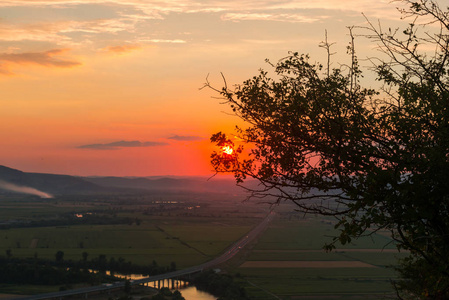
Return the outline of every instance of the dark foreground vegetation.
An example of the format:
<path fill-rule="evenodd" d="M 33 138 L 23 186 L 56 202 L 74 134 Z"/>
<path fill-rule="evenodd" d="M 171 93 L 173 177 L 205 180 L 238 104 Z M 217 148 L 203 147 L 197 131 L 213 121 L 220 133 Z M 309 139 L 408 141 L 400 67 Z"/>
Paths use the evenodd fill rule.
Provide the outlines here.
<path fill-rule="evenodd" d="M 135 224 L 140 224 L 141 220 L 136 218 L 128 217 L 119 217 L 116 213 L 112 212 L 107 212 L 101 211 L 97 212 L 93 211 L 80 217 L 73 213 L 65 213 L 53 218 L 48 219 L 30 220 L 24 220 L 0 224 L 0 229 L 23 228 L 46 227 L 68 226 L 85 225 L 113 225 L 126 224 L 130 225 Z"/>
<path fill-rule="evenodd" d="M 162 288 L 157 295 L 152 296 L 151 298 L 147 298 L 147 297 L 140 299 L 143 300 L 186 300 L 178 290 L 173 291 L 169 291 L 171 290 L 167 288 Z"/>
<path fill-rule="evenodd" d="M 121 279 L 113 275 L 119 272 L 121 275 L 134 274 L 142 274 L 146 276 L 154 275 L 176 270 L 176 265 L 173 261 L 168 267 L 160 266 L 155 261 L 150 265 L 137 265 L 125 260 L 120 257 L 116 260 L 113 256 L 108 260 L 104 254 L 88 260 L 88 253 L 84 251 L 82 259 L 78 261 L 66 260 L 63 259 L 64 254 L 61 250 L 55 253 L 55 260 L 40 259 L 36 256 L 33 258 L 13 258 L 11 252 L 8 250 L 8 257 L 0 257 L 0 282 L 10 284 L 56 285 L 63 285 L 67 287 L 73 284 L 85 283 L 92 285 L 98 285 L 102 283 L 116 281 Z"/>
<path fill-rule="evenodd" d="M 449 299 L 449 186 L 447 182 L 449 171 L 449 10 L 447 1 L 425 0 L 393 0 L 392 10 L 398 5 L 404 23 L 397 29 L 367 18 L 365 27 L 349 27 L 348 62 L 334 63 L 332 45 L 327 39 L 320 45 L 327 51 L 328 61 L 320 64 L 296 52 L 268 66 L 273 72 L 261 70 L 259 74 L 238 85 L 227 85 L 225 80 L 223 88 L 213 88 L 246 124 L 234 133 L 217 133 L 210 138 L 221 150 L 235 147 L 235 151 L 219 151 L 212 154 L 211 161 L 217 172 L 232 172 L 239 184 L 249 178 L 258 180 L 261 184 L 252 190 L 253 196 L 258 199 L 270 196 L 277 196 L 277 203 L 288 201 L 294 203 L 299 212 L 334 216 L 339 233 L 326 247 L 327 251 L 382 229 L 387 231 L 399 249 L 408 251 L 409 257 L 399 262 L 397 269 L 402 278 L 395 283 L 397 297 L 407 299 Z M 361 65 L 356 52 L 358 39 L 366 38 L 379 51 L 369 55 L 367 68 Z M 365 82 L 366 72 L 380 83 L 372 89 L 372 81 Z M 238 139 L 228 138 L 237 135 Z"/>
<path fill-rule="evenodd" d="M 97 273 L 91 272 L 87 269 L 72 268 L 68 269 L 61 267 L 56 267 L 54 263 L 37 259 L 33 260 L 29 259 L 20 259 L 16 258 L 12 259 L 7 259 L 1 256 L 0 261 L 0 282 L 8 284 L 23 284 L 46 285 L 69 285 L 79 283 L 87 283 L 92 285 L 99 284 L 102 282 L 109 282 L 115 279 L 113 276 L 107 276 L 103 273 Z"/>
<path fill-rule="evenodd" d="M 250 299 L 247 295 L 245 289 L 238 284 L 234 279 L 234 277 L 228 274 L 221 274 L 211 270 L 202 273 L 195 277 L 193 281 L 194 284 L 198 289 L 206 291 L 216 296 L 220 300 L 243 300 Z"/>

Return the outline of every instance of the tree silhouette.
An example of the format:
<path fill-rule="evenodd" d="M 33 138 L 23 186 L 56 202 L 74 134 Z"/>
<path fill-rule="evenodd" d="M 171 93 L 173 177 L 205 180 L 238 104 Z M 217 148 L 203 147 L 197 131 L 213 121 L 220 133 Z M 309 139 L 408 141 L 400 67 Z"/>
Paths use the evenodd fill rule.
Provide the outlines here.
<path fill-rule="evenodd" d="M 260 184 L 258 188 L 249 188 L 253 197 L 273 197 L 276 203 L 290 201 L 296 204 L 299 211 L 333 216 L 338 220 L 336 227 L 340 233 L 326 248 L 332 250 L 337 242 L 345 244 L 356 238 L 382 229 L 390 232 L 398 247 L 410 251 L 410 256 L 401 262 L 399 270 L 404 280 L 397 282 L 398 296 L 404 298 L 449 299 L 449 184 L 449 72 L 449 13 L 430 0 L 402 0 L 408 7 L 402 11 L 404 17 L 411 21 L 404 30 L 384 30 L 368 21 L 365 36 L 378 46 L 381 54 L 370 59 L 377 79 L 383 86 L 377 90 L 364 88 L 360 81 L 362 74 L 355 51 L 353 33 L 350 27 L 351 42 L 348 48 L 350 64 L 332 70 L 310 61 L 308 56 L 294 53 L 274 64 L 274 77 L 264 71 L 232 89 L 226 85 L 221 89 L 216 89 L 206 82 L 206 86 L 220 93 L 236 114 L 247 123 L 248 128 L 238 128 L 239 147 L 222 132 L 213 135 L 210 140 L 222 149 L 227 146 L 235 148 L 231 153 L 214 152 L 210 158 L 216 172 L 233 172 L 238 184 L 242 184 L 247 178 L 257 179 Z M 329 51 L 330 45 L 326 42 L 323 46 Z"/>
<path fill-rule="evenodd" d="M 126 294 L 130 294 L 132 289 L 131 283 L 129 279 L 127 278 L 125 278 L 124 291 Z"/>
<path fill-rule="evenodd" d="M 63 261 L 64 256 L 64 252 L 60 250 L 58 251 L 57 251 L 55 255 L 55 259 L 56 263 L 62 263 Z"/>

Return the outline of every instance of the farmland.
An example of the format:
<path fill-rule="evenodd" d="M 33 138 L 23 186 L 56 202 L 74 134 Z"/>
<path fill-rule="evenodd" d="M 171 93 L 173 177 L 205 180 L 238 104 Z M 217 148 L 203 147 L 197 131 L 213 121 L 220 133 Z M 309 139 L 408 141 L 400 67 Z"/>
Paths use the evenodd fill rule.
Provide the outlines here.
<path fill-rule="evenodd" d="M 199 194 L 182 192 L 164 195 L 144 194 L 89 196 L 62 196 L 51 199 L 42 199 L 31 196 L 0 195 L 0 244 L 0 256 L 16 258 L 37 258 L 55 261 L 57 252 L 62 250 L 64 261 L 81 261 L 86 254 L 88 260 L 104 257 L 108 260 L 123 261 L 138 265 L 157 265 L 163 267 L 170 267 L 174 264 L 179 269 L 199 264 L 211 259 L 219 254 L 248 231 L 264 217 L 267 211 L 253 204 L 243 204 L 240 197 L 217 194 Z M 14 286 L 10 285 L 0 285 L 0 293 L 31 293 L 57 290 L 59 287 Z"/>
<path fill-rule="evenodd" d="M 329 297 L 333 299 L 378 299 L 393 293 L 391 280 L 396 276 L 392 267 L 398 258 L 406 254 L 397 252 L 394 245 L 385 235 L 377 234 L 354 241 L 350 245 L 340 246 L 334 251 L 327 253 L 321 249 L 324 243 L 330 241 L 329 236 L 335 233 L 332 220 L 321 217 L 296 218 L 289 213 L 281 213 L 265 233 L 252 247 L 241 261 L 235 263 L 232 268 L 233 272 L 238 275 L 250 294 L 255 299 L 315 299 L 323 299 Z"/>
<path fill-rule="evenodd" d="M 155 260 L 160 266 L 175 261 L 179 268 L 186 267 L 203 262 L 217 255 L 234 241 L 251 229 L 252 225 L 256 224 L 263 214 L 257 207 L 244 206 L 245 218 L 240 217 L 241 212 L 235 209 L 235 205 L 242 205 L 231 200 L 219 208 L 210 206 L 208 199 L 199 199 L 194 203 L 181 201 L 160 203 L 148 202 L 144 199 L 139 199 L 138 204 L 135 198 L 121 197 L 119 205 L 116 200 L 106 203 L 103 199 L 101 202 L 84 199 L 74 205 L 67 200 L 61 199 L 42 200 L 37 204 L 30 200 L 21 199 L 2 201 L 5 205 L 1 207 L 3 218 L 7 217 L 12 228 L 0 230 L 0 253 L 4 253 L 9 249 L 14 257 L 32 257 L 36 255 L 41 258 L 53 259 L 56 251 L 64 251 L 64 259 L 80 260 L 83 252 L 87 252 L 91 257 L 103 254 L 108 257 L 123 258 L 137 264 L 148 264 Z M 127 224 L 101 225 L 88 224 L 38 227 L 13 228 L 22 220 L 39 220 L 43 218 L 52 218 L 57 219 L 59 215 L 71 214 L 80 217 L 88 213 L 114 215 L 115 218 L 128 218 L 134 222 Z M 22 206 L 39 208 L 31 211 L 21 209 Z"/>
<path fill-rule="evenodd" d="M 243 202 L 243 194 L 176 192 L 165 193 L 139 193 L 135 194 L 59 196 L 51 199 L 42 199 L 32 196 L 0 195 L 0 245 L 0 255 L 18 258 L 36 258 L 54 260 L 57 252 L 62 251 L 64 260 L 79 261 L 84 258 L 93 259 L 102 256 L 108 260 L 115 259 L 139 265 L 155 264 L 167 267 L 174 263 L 178 269 L 200 264 L 218 255 L 262 220 L 271 207 L 255 202 Z M 322 247 L 335 233 L 334 220 L 321 217 L 296 215 L 293 205 L 284 204 L 275 208 L 276 217 L 266 232 L 230 262 L 220 267 L 229 273 L 234 274 L 253 299 L 290 299 L 335 297 L 341 299 L 379 298 L 392 293 L 390 281 L 396 275 L 391 267 L 402 254 L 398 254 L 392 241 L 382 232 L 352 242 L 329 253 L 323 252 Z M 57 290 L 56 286 L 50 287 L 2 285 L 0 291 L 27 293 Z"/>

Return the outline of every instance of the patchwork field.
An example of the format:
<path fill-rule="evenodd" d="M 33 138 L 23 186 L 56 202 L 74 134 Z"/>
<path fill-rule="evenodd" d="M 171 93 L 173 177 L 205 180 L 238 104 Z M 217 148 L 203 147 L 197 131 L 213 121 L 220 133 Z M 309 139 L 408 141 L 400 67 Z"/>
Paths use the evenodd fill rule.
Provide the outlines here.
<path fill-rule="evenodd" d="M 54 259 L 57 251 L 63 251 L 65 260 L 81 260 L 84 252 L 88 253 L 88 260 L 103 255 L 108 259 L 121 257 L 136 264 L 152 264 L 153 260 L 160 266 L 167 266 L 173 261 L 179 269 L 202 263 L 218 255 L 247 232 L 265 216 L 269 207 L 261 204 L 242 203 L 240 199 L 197 198 L 193 201 L 185 194 L 181 200 L 172 195 L 169 202 L 143 197 L 129 199 L 123 196 L 112 199 L 52 199 L 29 203 L 24 199 L 9 197 L 0 203 L 0 221 L 13 226 L 0 230 L 0 254 L 26 258 L 36 257 Z M 338 246 L 337 250 L 327 253 L 321 249 L 336 233 L 332 219 L 309 217 L 305 218 L 292 211 L 294 207 L 284 206 L 276 207 L 276 217 L 265 232 L 230 263 L 224 266 L 228 272 L 234 273 L 253 299 L 364 299 L 378 299 L 393 292 L 390 281 L 396 277 L 392 266 L 403 253 L 398 253 L 392 241 L 383 233 L 353 241 L 350 245 Z M 131 222 L 123 224 L 83 224 L 56 226 L 49 225 L 17 228 L 16 222 L 62 219 L 66 216 L 90 213 L 115 218 L 129 218 Z M 3 285 L 0 290 L 6 293 L 15 293 L 17 286 Z M 29 293 L 40 287 L 29 286 Z M 46 287 L 47 291 L 58 287 Z M 20 286 L 22 292 L 26 287 Z"/>
<path fill-rule="evenodd" d="M 331 220 L 323 218 L 295 218 L 287 217 L 281 213 L 250 251 L 246 255 L 243 262 L 233 269 L 254 299 L 378 299 L 392 294 L 391 280 L 396 276 L 392 267 L 399 256 L 404 256 L 404 253 L 398 253 L 390 239 L 386 236 L 377 234 L 354 241 L 351 245 L 337 246 L 338 250 L 327 253 L 321 247 L 332 239 L 329 237 L 336 233 Z"/>
<path fill-rule="evenodd" d="M 55 259 L 56 251 L 64 251 L 64 260 L 81 260 L 84 252 L 88 253 L 88 260 L 105 254 L 107 259 L 121 257 L 136 264 L 151 264 L 155 261 L 161 266 L 167 266 L 174 261 L 179 269 L 204 262 L 219 254 L 248 231 L 265 215 L 257 206 L 242 205 L 241 200 L 236 201 L 220 198 L 216 205 L 210 205 L 217 199 L 197 196 L 193 202 L 187 195 L 179 196 L 179 200 L 172 195 L 169 201 L 154 200 L 151 196 L 112 197 L 108 199 L 77 198 L 73 199 L 41 199 L 13 196 L 0 196 L 0 222 L 13 228 L 0 229 L 0 255 L 5 256 L 7 252 L 14 257 L 31 258 L 36 256 L 40 258 Z M 39 222 L 77 215 L 82 216 L 90 213 L 103 214 L 117 218 L 130 218 L 131 224 L 99 225 L 87 225 L 39 226 L 20 228 L 14 228 L 16 223 L 27 221 Z"/>
<path fill-rule="evenodd" d="M 120 257 L 137 264 L 151 264 L 154 259 L 160 265 L 168 265 L 173 261 L 180 267 L 186 267 L 203 262 L 218 254 L 249 230 L 251 226 L 223 226 L 217 225 L 213 226 L 204 224 L 187 226 L 181 225 L 166 225 L 158 226 L 151 224 L 144 224 L 140 225 L 112 225 L 90 226 L 48 227 L 11 229 L 0 231 L 0 253 L 6 253 L 7 249 L 15 257 L 32 257 L 36 254 L 40 258 L 54 259 L 56 251 L 64 251 L 64 259 L 81 260 L 83 252 L 87 252 L 90 258 L 103 254 L 108 258 L 115 257 Z"/>

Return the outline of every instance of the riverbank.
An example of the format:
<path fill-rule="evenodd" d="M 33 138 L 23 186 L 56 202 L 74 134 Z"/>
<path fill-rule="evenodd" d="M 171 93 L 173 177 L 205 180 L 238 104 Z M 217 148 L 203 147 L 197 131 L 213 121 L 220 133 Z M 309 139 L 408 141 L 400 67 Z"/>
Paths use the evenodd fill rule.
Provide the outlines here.
<path fill-rule="evenodd" d="M 89 300 L 102 300 L 117 299 L 126 296 L 130 296 L 134 300 L 139 300 L 143 298 L 150 298 L 158 293 L 157 289 L 151 287 L 141 286 L 133 286 L 131 293 L 128 295 L 123 290 L 117 291 L 112 291 L 108 293 L 93 294 L 89 294 Z M 77 296 L 73 296 L 69 299 L 77 300 L 86 299 L 84 294 Z"/>

